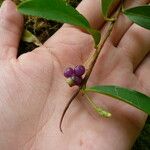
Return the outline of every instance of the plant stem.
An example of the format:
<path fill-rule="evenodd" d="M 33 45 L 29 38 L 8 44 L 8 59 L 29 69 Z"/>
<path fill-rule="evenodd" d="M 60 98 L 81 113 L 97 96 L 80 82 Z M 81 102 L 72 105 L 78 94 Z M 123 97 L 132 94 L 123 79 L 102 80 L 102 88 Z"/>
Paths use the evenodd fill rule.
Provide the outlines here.
<path fill-rule="evenodd" d="M 100 53 L 103 47 L 103 46 L 110 35 L 114 26 L 115 23 L 120 13 L 122 6 L 123 5 L 120 5 L 114 17 L 115 18 L 117 18 L 113 21 L 109 23 L 111 24 L 109 25 L 107 33 L 106 33 L 104 38 L 103 38 L 99 44 L 97 50 L 96 48 L 94 55 L 93 53 L 93 58 L 89 66 L 89 68 L 83 80 L 83 84 L 82 87 L 85 88 L 86 86 L 86 84 L 90 76 L 95 64 Z"/>
<path fill-rule="evenodd" d="M 113 22 L 117 19 L 115 18 L 105 18 L 106 21 L 111 22 Z"/>
<path fill-rule="evenodd" d="M 111 117 L 111 113 L 108 112 L 96 105 L 93 101 L 88 95 L 87 93 L 83 91 L 84 95 L 94 109 L 100 116 L 107 117 Z"/>
<path fill-rule="evenodd" d="M 87 82 L 89 78 L 94 67 L 98 57 L 103 47 L 103 46 L 111 33 L 111 32 L 118 17 L 121 11 L 122 5 L 122 3 L 121 3 L 114 17 L 115 19 L 111 21 L 107 32 L 104 37 L 99 44 L 93 55 L 92 61 L 91 62 L 89 66 L 89 68 L 83 80 L 82 84 L 76 92 L 75 92 L 66 105 L 66 106 L 61 117 L 60 123 L 59 126 L 61 132 L 63 133 L 62 128 L 62 123 L 67 110 L 68 110 L 68 109 L 70 105 L 76 97 L 80 92 L 80 91 L 85 89 L 86 87 Z"/>
<path fill-rule="evenodd" d="M 62 115 L 61 118 L 59 126 L 61 132 L 63 133 L 62 127 L 62 123 L 67 110 L 68 110 L 69 107 L 72 102 L 76 97 L 79 93 L 80 91 L 80 87 L 73 95 L 70 99 L 66 105 Z"/>
<path fill-rule="evenodd" d="M 87 95 L 84 91 L 84 94 L 86 98 L 94 109 L 96 110 L 97 108 L 97 106 L 93 101 L 88 95 L 88 93 Z"/>

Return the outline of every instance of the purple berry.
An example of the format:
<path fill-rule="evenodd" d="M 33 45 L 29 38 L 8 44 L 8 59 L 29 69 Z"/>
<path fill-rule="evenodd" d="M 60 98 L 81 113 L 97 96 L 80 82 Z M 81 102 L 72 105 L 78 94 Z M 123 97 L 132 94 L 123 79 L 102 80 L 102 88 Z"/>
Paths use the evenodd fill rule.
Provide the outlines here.
<path fill-rule="evenodd" d="M 74 82 L 74 84 L 79 86 L 79 84 L 80 86 L 82 82 L 82 78 L 77 76 L 73 76 L 72 79 Z"/>
<path fill-rule="evenodd" d="M 80 76 L 82 76 L 85 72 L 85 67 L 81 65 L 79 65 L 74 68 L 75 75 Z"/>
<path fill-rule="evenodd" d="M 64 75 L 67 79 L 68 78 L 73 76 L 74 74 L 74 70 L 70 67 L 66 69 L 65 68 Z"/>

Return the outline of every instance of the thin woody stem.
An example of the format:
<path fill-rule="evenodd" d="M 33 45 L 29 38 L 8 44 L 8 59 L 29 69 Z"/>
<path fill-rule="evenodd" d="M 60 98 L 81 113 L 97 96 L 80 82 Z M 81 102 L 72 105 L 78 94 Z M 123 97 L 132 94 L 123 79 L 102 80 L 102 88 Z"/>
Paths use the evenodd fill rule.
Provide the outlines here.
<path fill-rule="evenodd" d="M 67 110 L 68 110 L 69 107 L 72 102 L 76 97 L 79 93 L 80 91 L 80 87 L 73 95 L 70 99 L 68 103 L 67 103 L 62 115 L 61 118 L 59 126 L 61 132 L 63 133 L 62 127 L 62 123 Z"/>
<path fill-rule="evenodd" d="M 83 80 L 83 86 L 82 84 L 83 88 L 84 88 L 90 76 L 95 64 L 100 53 L 103 47 L 103 46 L 110 35 L 114 26 L 115 22 L 116 19 L 117 21 L 117 19 L 120 13 L 122 6 L 121 4 L 120 6 L 116 13 L 115 18 L 117 18 L 113 21 L 110 23 L 107 33 L 106 33 L 104 38 L 103 38 L 98 46 L 98 47 L 93 55 L 93 58 L 89 66 L 89 68 Z"/>
<path fill-rule="evenodd" d="M 85 90 L 84 89 L 86 86 L 88 80 L 94 67 L 98 57 L 103 47 L 103 46 L 111 33 L 115 23 L 121 11 L 122 6 L 122 2 L 121 4 L 116 12 L 115 16 L 113 17 L 116 18 L 112 21 L 111 21 L 108 29 L 107 32 L 104 37 L 99 44 L 98 47 L 93 55 L 92 61 L 91 62 L 89 66 L 89 68 L 82 82 L 82 84 L 79 88 L 73 95 L 70 99 L 68 103 L 67 103 L 62 115 L 61 118 L 59 126 L 61 132 L 63 133 L 62 128 L 62 123 L 65 115 L 70 105 L 76 97 L 77 97 L 81 90 Z"/>

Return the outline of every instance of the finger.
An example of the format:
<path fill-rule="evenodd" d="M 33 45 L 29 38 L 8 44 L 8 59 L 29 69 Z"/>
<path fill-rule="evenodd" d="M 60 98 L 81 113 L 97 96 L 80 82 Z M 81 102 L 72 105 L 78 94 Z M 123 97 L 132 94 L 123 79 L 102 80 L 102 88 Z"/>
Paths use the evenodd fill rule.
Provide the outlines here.
<path fill-rule="evenodd" d="M 0 60 L 6 59 L 10 59 L 17 56 L 17 50 L 20 38 L 23 25 L 23 17 L 17 12 L 15 4 L 10 0 L 5 0 L 2 5 L 0 9 Z"/>
<path fill-rule="evenodd" d="M 90 50 L 93 50 L 93 41 L 91 37 L 87 34 L 83 32 L 75 27 L 67 24 L 65 24 L 62 28 L 57 31 L 51 38 L 47 40 L 44 44 L 47 48 L 51 48 L 51 52 L 54 51 L 53 53 L 58 56 L 60 60 L 65 60 L 67 61 L 63 63 L 65 64 L 65 63 L 70 61 L 70 58 L 67 58 L 69 55 L 72 59 L 71 64 L 72 63 L 76 62 L 76 59 L 73 59 L 77 55 L 81 57 L 82 56 L 84 56 L 83 60 L 83 62 L 85 57 L 86 59 L 88 54 L 89 56 Z M 101 14 L 100 16 L 100 5 L 99 0 L 84 0 L 78 5 L 77 9 L 82 15 L 86 17 L 90 24 L 93 28 L 98 28 L 105 22 Z M 64 52 L 66 54 L 68 55 L 64 55 Z M 80 62 L 79 59 L 78 62 Z M 61 48 L 61 52 L 60 50 Z"/>
<path fill-rule="evenodd" d="M 82 0 L 82 1 L 78 6 L 76 9 L 88 20 L 91 26 L 92 27 L 98 29 L 103 25 L 105 21 L 103 16 L 101 12 L 102 12 L 101 9 L 101 0 Z M 112 10 L 118 5 L 119 1 L 120 0 L 116 0 L 116 2 L 113 7 Z"/>
<path fill-rule="evenodd" d="M 49 39 L 45 42 L 44 46 L 45 46 L 48 48 L 54 49 L 55 53 L 57 53 L 57 48 L 59 52 L 59 57 L 60 55 L 60 48 L 62 52 L 62 47 L 65 47 L 66 54 L 71 55 L 69 56 L 74 56 L 78 49 L 78 55 L 80 52 L 80 56 L 84 56 L 82 60 L 84 62 L 92 49 L 93 51 L 94 44 L 93 40 L 89 34 L 86 34 L 78 29 L 72 26 L 66 24 Z M 104 23 L 105 22 L 102 16 L 100 8 L 100 1 L 98 0 L 84 0 L 78 5 L 77 9 L 82 15 L 86 17 L 90 24 L 93 28 L 100 28 Z M 117 0 L 115 6 L 113 6 L 115 10 L 116 5 L 117 7 L 118 2 Z M 76 58 L 74 57 L 73 57 L 71 58 Z"/>
<path fill-rule="evenodd" d="M 100 7 L 100 2 L 97 0 L 84 0 L 78 5 L 77 9 L 82 15 L 86 17 L 86 18 L 89 22 L 91 26 L 95 28 L 99 28 L 103 23 L 104 20 L 103 19 L 102 15 L 100 13 L 100 9 L 99 5 Z"/>
<path fill-rule="evenodd" d="M 150 82 L 149 81 L 150 77 L 149 79 L 150 71 L 150 52 L 140 65 L 137 69 L 135 73 L 142 85 L 146 92 L 146 93 L 150 95 Z"/>
<path fill-rule="evenodd" d="M 101 10 L 101 1 L 97 0 L 84 0 L 78 5 L 77 9 L 82 15 L 86 17 L 86 18 L 89 22 L 92 27 L 95 28 L 99 28 L 103 25 L 104 21 L 104 19 L 101 13 L 100 14 Z"/>
<path fill-rule="evenodd" d="M 120 41 L 124 34 L 125 34 L 132 24 L 132 23 L 124 14 L 120 14 L 118 19 L 115 24 L 114 28 L 110 36 L 109 41 L 116 47 Z M 124 7 L 127 8 L 135 7 L 136 6 L 145 4 L 149 2 L 150 2 L 150 0 L 129 0 L 125 1 Z"/>
<path fill-rule="evenodd" d="M 78 5 L 77 9 L 89 22 L 91 26 L 91 27 L 99 29 L 102 25 L 103 27 L 103 25 L 105 21 L 102 15 L 101 10 L 101 1 L 97 0 L 82 0 L 82 2 Z M 116 2 L 112 9 L 116 9 L 115 8 L 117 5 L 119 1 L 120 0 L 116 0 Z M 72 36 L 73 36 L 73 34 L 69 35 Z M 65 24 L 65 26 L 69 26 L 67 25 Z M 59 35 L 58 33 L 58 35 L 57 38 Z M 48 43 L 47 41 L 46 43 Z"/>
<path fill-rule="evenodd" d="M 120 45 L 119 43 L 118 47 L 121 51 L 124 57 L 127 57 L 133 66 L 133 69 L 134 71 L 141 61 L 142 61 L 149 51 L 150 49 L 150 30 L 145 29 L 135 24 L 133 24 L 126 34 L 124 36 L 120 42 Z"/>

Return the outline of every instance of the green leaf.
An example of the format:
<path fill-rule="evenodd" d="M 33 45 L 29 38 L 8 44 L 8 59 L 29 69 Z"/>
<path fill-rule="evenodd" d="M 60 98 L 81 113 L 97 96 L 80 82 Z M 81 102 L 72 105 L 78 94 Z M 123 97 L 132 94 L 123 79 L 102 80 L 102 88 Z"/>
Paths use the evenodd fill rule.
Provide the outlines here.
<path fill-rule="evenodd" d="M 148 5 L 144 5 L 146 6 L 140 6 L 128 9 L 124 11 L 124 14 L 131 20 L 135 23 L 145 28 L 150 30 L 150 6 Z"/>
<path fill-rule="evenodd" d="M 99 31 L 95 30 L 91 28 L 89 23 L 86 18 L 82 15 L 75 9 L 68 4 L 63 0 L 43 0 L 45 1 L 39 0 L 25 0 L 27 1 L 23 1 L 18 7 L 18 10 L 22 13 L 28 15 L 36 16 L 41 17 L 46 19 L 51 20 L 57 21 L 63 23 L 67 23 L 80 27 L 90 33 L 93 37 L 96 45 L 99 43 L 100 39 L 100 35 Z"/>
<path fill-rule="evenodd" d="M 22 40 L 29 43 L 33 43 L 37 46 L 41 46 L 42 44 L 35 35 L 33 35 L 30 31 L 26 30 L 25 29 L 22 36 Z"/>
<path fill-rule="evenodd" d="M 90 87 L 85 89 L 86 92 L 94 92 L 110 96 L 111 97 L 112 97 L 127 103 L 145 112 L 150 115 L 150 97 L 145 95 L 144 94 L 137 91 L 121 87 L 117 86 L 93 86 L 95 87 Z"/>
<path fill-rule="evenodd" d="M 101 36 L 100 32 L 94 29 L 90 28 L 86 30 L 93 36 L 95 42 L 95 46 L 97 46 L 99 44 L 101 37 Z"/>
<path fill-rule="evenodd" d="M 106 18 L 108 18 L 108 14 L 112 5 L 114 1 L 115 0 L 101 0 L 101 4 L 103 16 Z"/>

